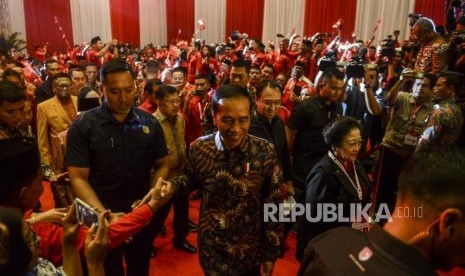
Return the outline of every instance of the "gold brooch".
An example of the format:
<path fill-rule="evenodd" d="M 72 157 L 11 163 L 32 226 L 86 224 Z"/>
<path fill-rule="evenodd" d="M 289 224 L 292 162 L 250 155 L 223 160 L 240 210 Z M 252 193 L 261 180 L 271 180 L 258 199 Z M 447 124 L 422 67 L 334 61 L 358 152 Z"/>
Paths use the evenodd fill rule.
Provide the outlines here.
<path fill-rule="evenodd" d="M 150 132 L 150 130 L 148 126 L 142 126 L 142 129 L 145 134 L 149 134 Z"/>

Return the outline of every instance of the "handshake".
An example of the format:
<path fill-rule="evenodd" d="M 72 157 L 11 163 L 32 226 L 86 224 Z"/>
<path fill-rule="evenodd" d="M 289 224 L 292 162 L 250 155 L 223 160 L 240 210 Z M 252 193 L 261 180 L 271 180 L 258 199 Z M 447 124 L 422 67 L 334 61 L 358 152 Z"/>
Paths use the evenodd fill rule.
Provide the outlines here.
<path fill-rule="evenodd" d="M 160 207 L 167 203 L 171 198 L 173 196 L 174 190 L 172 183 L 167 181 L 160 177 L 155 185 L 143 199 L 138 201 L 134 202 L 131 207 L 135 209 L 145 204 L 148 204 L 154 212 Z"/>

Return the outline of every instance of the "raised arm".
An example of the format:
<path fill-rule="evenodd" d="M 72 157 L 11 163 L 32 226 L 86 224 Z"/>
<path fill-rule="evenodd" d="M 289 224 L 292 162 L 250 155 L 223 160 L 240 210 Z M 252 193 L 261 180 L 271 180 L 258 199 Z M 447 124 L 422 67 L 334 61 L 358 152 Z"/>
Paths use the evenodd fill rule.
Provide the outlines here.
<path fill-rule="evenodd" d="M 380 115 L 382 112 L 383 108 L 382 104 L 380 105 L 376 99 L 375 96 L 374 87 L 376 84 L 376 70 L 366 70 L 365 73 L 364 84 L 365 82 L 365 91 L 364 96 L 368 111 L 373 115 Z"/>

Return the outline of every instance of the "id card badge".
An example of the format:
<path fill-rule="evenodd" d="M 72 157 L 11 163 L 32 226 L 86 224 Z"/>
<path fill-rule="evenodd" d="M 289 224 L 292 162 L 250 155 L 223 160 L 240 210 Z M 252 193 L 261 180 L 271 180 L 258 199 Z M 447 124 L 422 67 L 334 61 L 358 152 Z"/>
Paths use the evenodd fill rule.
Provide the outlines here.
<path fill-rule="evenodd" d="M 408 131 L 406 135 L 404 141 L 404 143 L 405 145 L 416 146 L 418 141 L 419 135 L 417 132 Z"/>
<path fill-rule="evenodd" d="M 369 222 L 353 222 L 352 224 L 352 228 L 356 230 L 360 231 L 364 233 L 368 233 L 369 229 Z"/>

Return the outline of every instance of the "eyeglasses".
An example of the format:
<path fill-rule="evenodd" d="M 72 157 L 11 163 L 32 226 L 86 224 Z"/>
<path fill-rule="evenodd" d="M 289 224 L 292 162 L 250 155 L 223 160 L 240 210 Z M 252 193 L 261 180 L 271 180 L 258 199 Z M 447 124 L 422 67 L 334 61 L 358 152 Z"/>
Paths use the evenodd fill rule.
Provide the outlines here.
<path fill-rule="evenodd" d="M 170 105 L 174 105 L 179 104 L 181 103 L 181 99 L 179 97 L 178 99 L 174 99 L 166 101 L 162 101 L 165 103 Z"/>
<path fill-rule="evenodd" d="M 62 90 L 69 89 L 73 86 L 69 84 L 70 85 L 66 84 L 67 85 L 63 84 L 56 84 L 58 85 L 54 85 L 59 89 Z"/>

